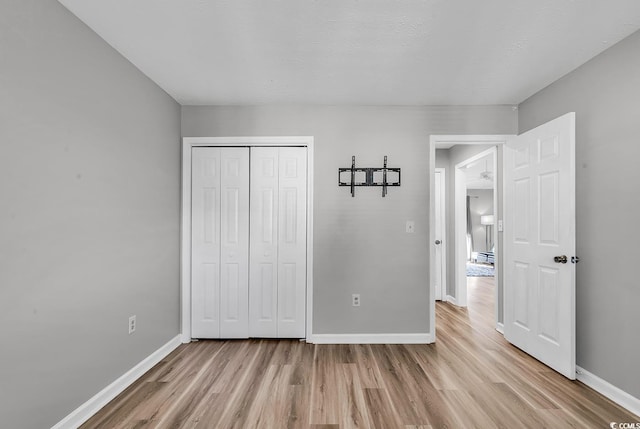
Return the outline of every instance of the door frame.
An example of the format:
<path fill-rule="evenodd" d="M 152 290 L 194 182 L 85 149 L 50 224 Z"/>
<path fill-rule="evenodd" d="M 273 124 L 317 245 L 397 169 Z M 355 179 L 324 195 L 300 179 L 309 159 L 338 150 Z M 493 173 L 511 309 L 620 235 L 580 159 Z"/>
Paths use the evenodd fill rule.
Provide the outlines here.
<path fill-rule="evenodd" d="M 513 135 L 430 135 L 429 142 L 429 176 L 430 180 L 429 191 L 429 262 L 431 267 L 435 266 L 435 253 L 434 249 L 435 233 L 435 184 L 433 179 L 435 172 L 435 153 L 437 146 L 450 147 L 460 144 L 469 145 L 490 145 L 497 146 L 506 144 Z M 430 330 L 434 342 L 436 340 L 435 291 L 435 279 L 434 270 L 430 270 L 429 300 L 430 310 Z M 497 298 L 495 308 L 496 329 L 501 331 L 501 325 L 499 322 L 499 303 Z M 498 280 L 499 264 L 496 260 L 496 296 L 498 296 Z M 498 244 L 498 228 L 493 228 L 494 243 Z M 500 189 L 501 194 L 504 195 L 502 183 L 497 183 L 495 190 Z M 465 289 L 464 306 L 466 306 L 466 282 L 464 288 Z M 498 219 L 502 219 L 502 214 L 497 212 L 497 207 L 494 214 L 500 215 Z M 461 294 L 456 289 L 456 302 Z M 494 204 L 497 206 L 497 196 L 494 196 Z M 496 162 L 496 170 L 499 164 Z M 457 301 L 455 305 L 461 305 Z M 454 250 L 455 248 L 455 238 L 454 240 Z"/>
<path fill-rule="evenodd" d="M 443 230 L 441 242 L 441 256 L 442 254 L 441 267 L 442 272 L 441 279 L 441 290 L 440 297 L 443 302 L 447 300 L 447 240 L 446 238 L 447 234 L 447 220 L 446 216 L 447 212 L 446 201 L 447 203 L 446 192 L 446 176 L 447 168 L 436 167 L 433 173 L 440 173 L 441 182 L 440 183 L 440 199 L 441 211 L 440 209 L 441 222 Z M 435 222 L 434 224 L 434 232 L 435 230 Z M 435 206 L 434 207 L 434 214 L 435 212 Z M 435 204 L 435 198 L 433 203 Z"/>
<path fill-rule="evenodd" d="M 182 343 L 189 343 L 191 339 L 191 199 L 191 179 L 192 147 L 258 147 L 263 146 L 280 147 L 295 146 L 307 148 L 307 212 L 306 279 L 306 323 L 305 330 L 307 343 L 312 338 L 313 282 L 313 186 L 314 136 L 274 136 L 272 137 L 183 137 L 182 142 L 181 206 L 181 241 L 180 275 L 181 304 L 181 330 L 180 335 Z"/>

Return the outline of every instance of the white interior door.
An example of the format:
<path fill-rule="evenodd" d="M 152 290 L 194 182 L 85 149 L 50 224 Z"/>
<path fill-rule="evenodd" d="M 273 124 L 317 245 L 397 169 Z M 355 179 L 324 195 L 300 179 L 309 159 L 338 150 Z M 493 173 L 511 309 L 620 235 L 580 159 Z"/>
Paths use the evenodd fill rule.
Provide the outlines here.
<path fill-rule="evenodd" d="M 307 162 L 307 149 L 302 147 L 279 148 L 279 214 L 278 243 L 278 338 L 301 338 L 305 337 L 306 305 L 306 252 Z"/>
<path fill-rule="evenodd" d="M 221 164 L 221 246 L 220 325 L 220 338 L 248 338 L 248 330 L 249 226 L 249 148 L 222 148 Z"/>
<path fill-rule="evenodd" d="M 197 338 L 248 338 L 248 278 L 249 208 L 249 148 L 221 148 L 199 147 L 193 149 L 192 158 L 192 337 Z"/>
<path fill-rule="evenodd" d="M 575 113 L 569 113 L 519 136 L 508 142 L 504 150 L 505 206 L 504 240 L 505 244 L 505 293 L 505 336 L 510 342 L 570 379 L 575 379 L 575 266 L 572 259 L 575 254 Z"/>
<path fill-rule="evenodd" d="M 445 235 L 445 169 L 438 167 L 435 171 L 435 227 L 435 288 L 436 300 L 443 300 L 446 296 L 446 259 L 444 239 Z"/>
<path fill-rule="evenodd" d="M 250 337 L 301 338 L 305 336 L 306 268 L 306 185 L 307 167 L 306 148 L 298 147 L 283 148 L 271 147 L 251 149 L 251 264 L 250 287 Z"/>
<path fill-rule="evenodd" d="M 250 337 L 277 337 L 278 235 L 279 177 L 279 159 L 278 148 L 266 147 L 264 148 L 251 148 L 251 197 L 250 280 L 250 300 L 249 304 L 250 324 Z"/>
<path fill-rule="evenodd" d="M 192 153 L 192 246 L 191 272 L 192 292 L 192 337 L 197 338 L 218 338 L 220 334 L 219 314 L 220 272 L 220 148 L 193 148 Z"/>

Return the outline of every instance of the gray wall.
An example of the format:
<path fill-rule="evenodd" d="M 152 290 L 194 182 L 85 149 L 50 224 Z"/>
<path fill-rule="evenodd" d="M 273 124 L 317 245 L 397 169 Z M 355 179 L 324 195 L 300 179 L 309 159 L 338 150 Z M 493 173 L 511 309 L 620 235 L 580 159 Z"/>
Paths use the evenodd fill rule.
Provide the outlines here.
<path fill-rule="evenodd" d="M 478 107 L 436 107 L 414 108 L 392 107 L 332 107 L 312 106 L 218 107 L 184 106 L 182 110 L 183 136 L 213 136 L 310 135 L 315 137 L 314 240 L 314 334 L 366 333 L 419 333 L 429 331 L 428 277 L 428 189 L 429 134 L 507 134 L 516 132 L 516 113 L 508 106 Z M 356 156 L 357 166 L 379 166 L 387 154 L 389 167 L 402 167 L 402 187 L 390 189 L 386 198 L 381 197 L 379 188 L 358 188 L 353 199 L 347 187 L 337 187 L 337 168 L 350 166 L 352 154 Z M 405 234 L 405 223 L 408 219 L 416 222 L 416 234 Z M 351 306 L 351 293 L 360 293 L 362 305 L 356 308 Z"/>
<path fill-rule="evenodd" d="M 8 428 L 45 428 L 53 425 L 179 333 L 179 174 L 180 106 L 56 1 L 26 0 L 3 0 L 0 4 L 0 340 L 0 426 Z M 132 336 L 127 333 L 128 316 L 136 313 L 139 327 Z"/>
<path fill-rule="evenodd" d="M 449 149 L 436 149 L 435 167 L 438 168 L 444 168 L 446 169 L 450 168 L 449 151 Z M 445 186 L 448 185 L 445 180 Z M 448 174 L 448 170 L 445 172 Z M 446 179 L 448 180 L 448 176 Z"/>
<path fill-rule="evenodd" d="M 640 235 L 636 226 L 638 222 L 640 186 L 640 143 L 639 99 L 640 94 L 640 32 L 637 32 L 519 105 L 519 125 L 521 133 L 570 111 L 576 112 L 576 169 L 577 253 L 582 260 L 577 266 L 577 364 L 582 367 L 636 397 L 640 399 L 640 374 L 637 364 L 640 353 L 640 319 L 637 315 L 640 301 L 640 290 L 636 268 Z"/>

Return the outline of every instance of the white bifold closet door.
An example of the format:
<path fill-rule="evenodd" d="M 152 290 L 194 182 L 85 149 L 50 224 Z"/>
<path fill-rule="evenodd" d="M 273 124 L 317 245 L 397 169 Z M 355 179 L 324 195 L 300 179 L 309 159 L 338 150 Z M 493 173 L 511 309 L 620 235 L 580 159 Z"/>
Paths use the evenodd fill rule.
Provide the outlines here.
<path fill-rule="evenodd" d="M 266 147 L 254 148 L 198 147 L 192 151 L 192 258 L 191 269 L 192 321 L 192 338 L 245 338 L 250 337 L 305 338 L 306 298 L 306 245 L 307 153 L 304 147 Z"/>
<path fill-rule="evenodd" d="M 246 338 L 248 331 L 248 304 L 249 204 L 249 148 L 223 148 L 199 147 L 192 151 L 192 337 L 197 338 Z"/>
<path fill-rule="evenodd" d="M 306 205 L 307 149 L 302 147 L 260 147 L 251 149 L 250 245 L 249 332 L 250 337 L 301 338 L 305 336 L 306 269 Z"/>

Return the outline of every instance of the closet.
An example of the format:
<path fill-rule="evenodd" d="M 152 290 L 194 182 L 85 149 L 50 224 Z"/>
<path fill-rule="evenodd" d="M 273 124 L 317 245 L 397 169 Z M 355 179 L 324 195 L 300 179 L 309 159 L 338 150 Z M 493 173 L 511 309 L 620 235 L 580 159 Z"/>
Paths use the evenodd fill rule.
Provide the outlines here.
<path fill-rule="evenodd" d="M 191 198 L 191 304 L 192 338 L 241 338 L 256 337 L 279 338 L 303 338 L 305 333 L 306 271 L 307 148 L 301 147 L 194 147 L 192 151 Z"/>

